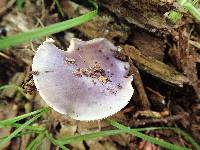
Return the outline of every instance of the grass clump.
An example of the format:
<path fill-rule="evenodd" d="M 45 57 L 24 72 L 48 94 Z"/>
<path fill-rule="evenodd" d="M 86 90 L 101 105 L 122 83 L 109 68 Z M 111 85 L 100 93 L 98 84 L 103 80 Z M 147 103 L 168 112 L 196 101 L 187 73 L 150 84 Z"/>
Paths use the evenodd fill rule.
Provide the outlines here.
<path fill-rule="evenodd" d="M 14 138 L 27 134 L 35 133 L 37 135 L 35 139 L 30 143 L 26 149 L 28 150 L 37 149 L 37 148 L 42 142 L 45 138 L 49 139 L 53 144 L 58 146 L 62 149 L 64 150 L 68 150 L 68 149 L 65 145 L 82 141 L 89 140 L 100 137 L 104 137 L 108 136 L 117 135 L 124 133 L 132 134 L 135 136 L 144 140 L 168 149 L 175 150 L 188 150 L 189 148 L 182 147 L 165 141 L 161 140 L 157 138 L 146 135 L 141 132 L 145 131 L 158 130 L 173 130 L 177 133 L 183 136 L 186 140 L 192 144 L 195 149 L 200 149 L 200 146 L 195 141 L 195 140 L 186 133 L 183 131 L 177 128 L 165 127 L 156 127 L 142 128 L 138 128 L 132 129 L 121 124 L 113 120 L 109 119 L 105 119 L 106 122 L 116 128 L 118 129 L 114 130 L 101 131 L 88 134 L 72 136 L 73 137 L 63 137 L 59 139 L 55 139 L 52 135 L 46 128 L 38 126 L 31 126 L 31 124 L 44 114 L 49 112 L 51 108 L 43 108 L 23 115 L 8 119 L 0 121 L 0 128 L 13 127 L 17 128 L 9 136 L 5 137 L 0 137 L 0 148 L 1 148 L 8 142 Z M 14 88 L 19 89 L 19 91 L 23 90 L 19 87 L 15 85 L 5 85 L 0 87 L 0 90 L 7 88 Z M 17 123 L 17 122 L 26 119 L 29 118 L 24 124 Z"/>
<path fill-rule="evenodd" d="M 49 111 L 49 108 L 44 108 L 39 110 L 26 114 L 24 114 L 24 115 L 13 118 L 11 118 L 6 120 L 0 121 L 0 127 L 4 127 L 9 126 L 20 120 L 24 119 L 30 116 L 34 116 L 29 120 L 27 121 L 23 124 L 19 125 L 17 129 L 8 136 L 4 138 L 0 141 L 0 149 L 8 142 L 18 135 L 21 131 L 27 127 L 33 122 L 43 115 L 45 113 Z"/>
<path fill-rule="evenodd" d="M 62 149 L 64 150 L 68 150 L 68 149 L 65 145 L 73 143 L 80 142 L 87 140 L 89 140 L 100 137 L 104 137 L 108 136 L 117 135 L 124 133 L 132 134 L 137 137 L 141 138 L 144 140 L 168 149 L 175 150 L 189 150 L 189 148 L 182 147 L 165 141 L 161 140 L 157 138 L 146 135 L 141 132 L 145 131 L 158 130 L 173 130 L 184 137 L 187 140 L 192 144 L 194 148 L 199 149 L 200 147 L 188 134 L 181 130 L 177 128 L 165 127 L 156 127 L 142 128 L 138 128 L 132 129 L 121 124 L 115 121 L 110 119 L 106 119 L 105 121 L 112 126 L 118 128 L 114 130 L 100 131 L 96 132 L 82 135 L 78 135 L 69 137 L 63 137 L 59 139 L 55 139 L 52 135 L 47 129 L 37 126 L 31 126 L 30 124 L 32 123 L 44 114 L 48 112 L 51 108 L 44 108 L 33 112 L 16 117 L 1 121 L 0 122 L 0 128 L 5 127 L 16 127 L 16 130 L 9 135 L 9 136 L 1 138 L 0 141 L 0 148 L 1 148 L 8 142 L 14 138 L 22 135 L 25 134 L 33 133 L 37 134 L 36 138 L 28 145 L 26 149 L 28 150 L 37 149 L 37 148 L 42 142 L 45 138 L 49 139 L 53 144 L 58 146 Z M 15 122 L 26 118 L 32 116 L 32 118 L 28 120 L 23 124 L 19 124 Z M 22 133 L 22 130 L 26 130 Z"/>

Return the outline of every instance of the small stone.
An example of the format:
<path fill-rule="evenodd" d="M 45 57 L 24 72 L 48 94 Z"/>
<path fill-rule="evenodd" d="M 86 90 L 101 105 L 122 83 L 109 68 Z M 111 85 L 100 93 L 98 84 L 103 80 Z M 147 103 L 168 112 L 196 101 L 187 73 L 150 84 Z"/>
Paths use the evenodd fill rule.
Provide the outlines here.
<path fill-rule="evenodd" d="M 103 76 L 99 76 L 98 79 L 100 82 L 104 84 L 108 82 L 108 78 Z"/>

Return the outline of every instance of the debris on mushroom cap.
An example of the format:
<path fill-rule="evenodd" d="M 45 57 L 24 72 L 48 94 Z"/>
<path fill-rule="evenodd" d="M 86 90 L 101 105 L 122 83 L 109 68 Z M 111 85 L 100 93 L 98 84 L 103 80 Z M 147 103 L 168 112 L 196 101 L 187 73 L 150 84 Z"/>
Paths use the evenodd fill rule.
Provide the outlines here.
<path fill-rule="evenodd" d="M 77 39 L 72 39 L 67 52 L 59 49 L 49 39 L 40 45 L 33 59 L 32 70 L 39 72 L 37 75 L 33 75 L 34 82 L 41 96 L 46 102 L 51 107 L 58 112 L 69 116 L 77 120 L 85 120 L 85 121 L 102 119 L 112 115 L 119 111 L 127 105 L 133 94 L 134 90 L 131 84 L 133 77 L 131 76 L 127 77 L 128 73 L 129 64 L 114 57 L 114 51 L 117 51 L 117 47 L 107 40 L 103 38 L 98 38 L 88 41 L 84 41 Z"/>

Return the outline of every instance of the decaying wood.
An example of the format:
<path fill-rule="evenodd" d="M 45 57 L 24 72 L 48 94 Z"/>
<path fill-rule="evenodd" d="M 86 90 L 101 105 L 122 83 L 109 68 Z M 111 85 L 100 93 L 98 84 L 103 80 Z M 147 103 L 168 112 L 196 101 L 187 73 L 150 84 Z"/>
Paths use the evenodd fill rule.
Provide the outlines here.
<path fill-rule="evenodd" d="M 167 82 L 168 83 L 174 84 L 179 86 L 182 87 L 184 83 L 188 83 L 188 80 L 185 76 L 178 72 L 173 68 L 165 64 L 164 63 L 154 59 L 152 57 L 148 57 L 141 54 L 139 50 L 138 50 L 134 47 L 129 45 L 125 45 L 123 52 L 124 54 L 128 56 L 136 62 L 141 69 L 154 76 Z"/>
<path fill-rule="evenodd" d="M 166 13 L 171 10 L 175 9 L 174 4 L 175 0 L 114 0 L 110 1 L 106 0 L 98 0 L 98 4 L 105 7 L 116 14 L 116 15 L 121 17 L 128 21 L 128 22 L 136 25 L 140 27 L 140 28 L 147 29 L 152 32 L 156 30 L 157 29 L 162 29 L 169 28 L 169 26 L 165 17 L 165 13 Z M 182 24 L 181 21 L 180 24 Z M 177 24 L 176 27 L 178 26 Z"/>
<path fill-rule="evenodd" d="M 130 66 L 130 72 L 133 76 L 134 80 L 133 81 L 136 88 L 137 93 L 139 96 L 139 98 L 138 102 L 142 110 L 150 110 L 150 104 L 144 88 L 142 80 L 140 76 L 140 74 L 138 70 L 134 65 L 130 59 L 131 68 Z"/>
<path fill-rule="evenodd" d="M 170 49 L 169 53 L 170 55 L 173 59 L 176 64 L 183 72 L 187 77 L 189 80 L 189 84 L 192 85 L 195 91 L 198 98 L 200 98 L 200 81 L 198 78 L 197 70 L 196 65 L 198 61 L 199 63 L 199 54 L 194 50 L 192 48 L 189 44 L 190 36 L 191 31 L 189 31 L 185 28 L 181 28 L 178 30 L 177 37 L 177 45 L 173 44 L 175 45 Z"/>
<path fill-rule="evenodd" d="M 144 30 L 140 29 L 136 30 L 134 30 L 133 35 L 132 35 L 129 37 L 130 45 L 134 45 L 136 48 L 140 50 L 140 52 L 146 56 L 150 56 L 155 58 L 156 59 L 163 62 L 165 55 L 164 51 L 166 50 L 166 45 L 163 39 L 159 38 L 154 35 L 149 34 L 149 32 L 144 32 Z"/>
<path fill-rule="evenodd" d="M 161 113 L 149 110 L 145 111 L 137 111 L 134 115 L 133 114 L 134 118 L 138 118 L 138 116 L 144 116 L 148 118 L 162 118 L 162 117 Z"/>
<path fill-rule="evenodd" d="M 104 37 L 111 41 L 115 42 L 116 39 L 120 41 L 120 42 L 124 42 L 128 37 L 128 33 L 130 32 L 130 28 L 127 26 L 123 24 L 117 24 L 112 16 L 107 14 L 103 14 L 96 16 L 93 20 L 85 23 L 80 26 L 76 27 L 76 28 L 80 31 L 85 35 L 90 38 Z M 62 0 L 61 3 L 64 13 L 67 14 L 68 17 L 73 18 L 74 18 L 83 14 L 87 13 L 89 10 L 86 8 L 71 1 L 68 1 Z"/>

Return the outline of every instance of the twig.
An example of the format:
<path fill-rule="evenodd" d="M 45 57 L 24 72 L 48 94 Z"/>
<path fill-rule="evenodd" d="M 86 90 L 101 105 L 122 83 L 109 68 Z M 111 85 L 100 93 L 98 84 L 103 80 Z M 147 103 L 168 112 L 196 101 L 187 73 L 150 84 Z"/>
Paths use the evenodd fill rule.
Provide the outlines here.
<path fill-rule="evenodd" d="M 130 72 L 133 76 L 134 80 L 133 80 L 137 90 L 139 97 L 140 102 L 139 100 L 139 102 L 143 110 L 150 110 L 150 104 L 146 93 L 143 85 L 142 80 L 140 76 L 140 74 L 138 70 L 134 65 L 131 59 L 129 59 L 129 62 L 131 66 L 130 68 Z"/>

